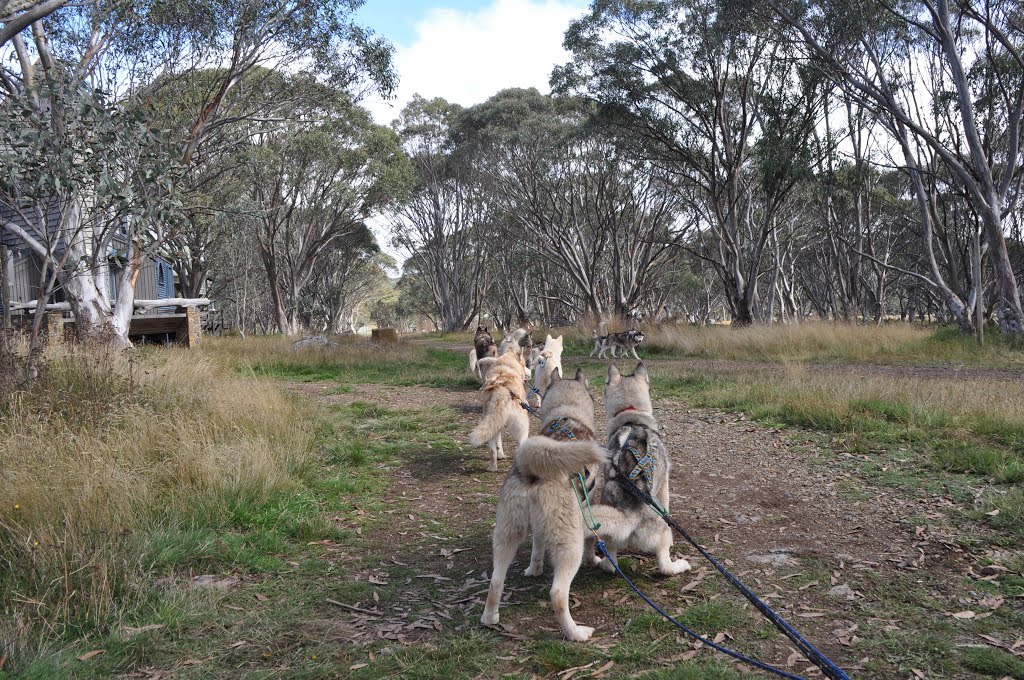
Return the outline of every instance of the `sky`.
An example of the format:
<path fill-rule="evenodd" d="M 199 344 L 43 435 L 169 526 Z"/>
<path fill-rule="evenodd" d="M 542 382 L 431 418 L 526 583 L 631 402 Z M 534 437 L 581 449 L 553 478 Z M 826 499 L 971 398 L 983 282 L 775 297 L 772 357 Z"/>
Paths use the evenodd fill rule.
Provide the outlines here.
<path fill-rule="evenodd" d="M 534 87 L 543 92 L 548 92 L 548 80 L 554 65 L 566 62 L 569 56 L 561 47 L 564 34 L 571 20 L 584 14 L 589 4 L 588 0 L 368 0 L 356 15 L 358 22 L 391 41 L 395 48 L 395 65 L 401 79 L 396 95 L 389 103 L 375 96 L 363 102 L 379 124 L 390 124 L 415 93 L 428 98 L 441 97 L 465 107 L 482 102 L 500 90 L 511 87 Z M 381 248 L 396 259 L 400 268 L 407 254 L 393 247 L 387 223 L 379 214 L 368 220 Z"/>
<path fill-rule="evenodd" d="M 395 47 L 395 63 L 400 79 L 396 98 L 389 103 L 374 97 L 364 102 L 379 123 L 388 124 L 396 118 L 403 105 L 416 93 L 428 98 L 441 97 L 465 106 L 482 102 L 501 89 L 512 87 L 536 87 L 543 92 L 548 92 L 548 79 L 554 65 L 566 62 L 567 56 L 561 46 L 564 33 L 570 21 L 586 12 L 589 3 L 584 0 L 368 0 L 356 15 L 360 23 L 391 41 Z"/>

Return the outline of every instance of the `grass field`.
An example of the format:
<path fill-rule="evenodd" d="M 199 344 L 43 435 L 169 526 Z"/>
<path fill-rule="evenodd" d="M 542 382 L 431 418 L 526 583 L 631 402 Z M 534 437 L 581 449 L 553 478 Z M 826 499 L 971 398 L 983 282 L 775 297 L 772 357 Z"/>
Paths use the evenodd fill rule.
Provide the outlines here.
<path fill-rule="evenodd" d="M 698 327 L 683 325 L 668 325 L 656 327 L 640 327 L 645 333 L 644 347 L 648 356 L 663 358 L 693 358 L 777 363 L 819 363 L 954 366 L 1024 369 L 1024 344 L 1005 340 L 993 329 L 986 335 L 986 345 L 979 349 L 973 337 L 963 335 L 953 328 L 890 323 L 881 326 L 808 321 L 804 323 L 738 328 L 727 326 Z M 574 353 L 588 354 L 593 347 L 590 329 L 582 328 L 556 329 L 564 334 Z"/>
<path fill-rule="evenodd" d="M 567 644 L 551 629 L 544 582 L 513 590 L 509 627 L 496 634 L 478 627 L 478 600 L 489 570 L 489 534 L 498 483 L 461 441 L 474 414 L 459 410 L 476 388 L 461 352 L 411 343 L 381 352 L 361 343 L 297 354 L 284 338 L 209 339 L 199 352 L 149 349 L 119 357 L 93 353 L 54 354 L 36 387 L 0 400 L 0 678 L 113 677 L 237 678 L 550 677 L 741 678 L 749 674 L 713 655 L 691 649 L 669 627 L 628 598 L 623 584 L 583 571 L 572 589 L 585 618 L 600 620 L 608 632 L 594 645 Z M 761 340 L 708 335 L 691 346 L 658 347 L 653 389 L 661 409 L 709 408 L 745 414 L 861 480 L 839 491 L 849 501 L 885 495 L 926 506 L 937 498 L 950 505 L 951 545 L 995 569 L 999 578 L 979 581 L 957 571 L 890 571 L 862 576 L 863 601 L 846 606 L 844 616 L 860 623 L 851 648 L 835 647 L 845 658 L 860 659 L 863 677 L 985 678 L 1024 678 L 1024 570 L 1024 388 L 1018 379 L 814 371 L 815 362 L 961 365 L 1010 369 L 1018 366 L 1019 349 L 997 345 L 973 363 L 960 339 L 914 329 L 906 337 L 861 335 L 829 341 L 817 327 L 806 338 L 771 328 Z M 645 558 L 626 557 L 623 565 L 689 624 L 709 633 L 728 631 L 730 644 L 750 653 L 787 655 L 773 631 L 710 576 L 675 594 L 681 583 L 649 577 Z M 775 582 L 794 597 L 814 598 L 835 567 L 808 557 Z M 688 364 L 686 358 L 779 363 L 771 372 Z M 583 361 L 595 390 L 601 386 L 604 363 Z M 903 520 L 933 530 L 924 509 Z M 970 621 L 948 616 L 959 609 L 974 611 Z M 936 344 L 935 359 L 912 354 Z"/>

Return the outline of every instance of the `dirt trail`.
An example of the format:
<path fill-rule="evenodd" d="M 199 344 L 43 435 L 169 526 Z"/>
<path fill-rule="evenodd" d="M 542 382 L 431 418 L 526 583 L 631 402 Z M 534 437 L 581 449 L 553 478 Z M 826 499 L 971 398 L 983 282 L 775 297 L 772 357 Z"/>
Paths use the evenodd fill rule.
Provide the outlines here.
<path fill-rule="evenodd" d="M 660 400 L 654 406 L 673 461 L 671 513 L 713 552 L 828 653 L 854 669 L 857 661 L 848 645 L 849 631 L 862 617 L 857 613 L 881 574 L 920 569 L 920 583 L 927 583 L 937 595 L 945 592 L 948 571 L 964 572 L 971 560 L 968 554 L 950 545 L 952 532 L 942 511 L 953 503 L 939 496 L 914 502 L 866 485 L 857 475 L 857 467 L 836 464 L 851 455 L 821 447 L 822 436 L 808 437 L 809 444 L 796 442 L 793 430 L 782 432 L 751 422 L 742 415 L 689 407 L 676 401 Z M 510 461 L 501 461 L 499 474 L 484 472 L 485 450 L 469 450 L 465 437 L 480 415 L 479 395 L 474 390 L 353 385 L 351 394 L 325 395 L 328 385 L 293 382 L 291 390 L 330 403 L 366 400 L 397 409 L 421 408 L 425 405 L 447 405 L 460 415 L 451 432 L 464 448 L 446 460 L 433 457 L 428 467 L 409 466 L 396 472 L 396 486 L 430 513 L 440 510 L 463 528 L 458 548 L 466 550 L 453 558 L 460 574 L 478 574 L 449 595 L 461 598 L 467 586 L 481 588 L 475 598 L 459 600 L 469 622 L 476 620 L 490 567 L 489 534 L 496 498 Z M 613 638 L 626 622 L 595 602 L 581 602 L 576 617 Z M 762 644 L 762 652 L 778 664 L 790 654 L 781 637 Z M 491 493 L 461 494 L 461 485 L 468 479 L 493 481 Z M 554 636 L 549 621 L 532 621 L 515 633 Z M 692 549 L 677 542 L 676 550 L 698 567 L 706 567 Z M 684 587 L 693 574 L 663 582 L 670 591 Z M 923 533 L 910 520 L 926 516 L 929 530 Z M 604 432 L 603 406 L 598 393 L 598 430 Z M 520 567 L 528 557 L 528 545 L 519 554 Z M 847 585 L 846 595 L 829 591 Z M 518 580 L 509 581 L 514 598 Z"/>

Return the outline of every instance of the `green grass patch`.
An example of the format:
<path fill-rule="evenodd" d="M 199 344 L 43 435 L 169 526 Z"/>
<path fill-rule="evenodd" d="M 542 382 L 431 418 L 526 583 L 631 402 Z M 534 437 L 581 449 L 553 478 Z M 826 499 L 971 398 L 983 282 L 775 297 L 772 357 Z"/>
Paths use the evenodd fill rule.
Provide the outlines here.
<path fill-rule="evenodd" d="M 373 383 L 402 386 L 453 387 L 476 387 L 479 383 L 468 373 L 468 358 L 448 350 L 405 344 L 400 350 L 386 350 L 376 355 L 368 351 L 352 352 L 345 348 L 321 351 L 305 359 L 287 358 L 262 360 L 250 364 L 244 363 L 238 366 L 238 371 L 267 377 L 307 382 L 330 381 L 341 383 L 340 387 L 331 389 L 332 393 L 349 393 L 352 388 L 345 388 L 344 383 Z"/>
<path fill-rule="evenodd" d="M 964 665 L 968 668 L 989 677 L 1002 678 L 1009 677 L 1015 680 L 1024 680 L 1024 661 L 1019 658 L 1001 650 L 989 647 L 982 648 L 972 648 L 965 651 L 964 656 Z"/>

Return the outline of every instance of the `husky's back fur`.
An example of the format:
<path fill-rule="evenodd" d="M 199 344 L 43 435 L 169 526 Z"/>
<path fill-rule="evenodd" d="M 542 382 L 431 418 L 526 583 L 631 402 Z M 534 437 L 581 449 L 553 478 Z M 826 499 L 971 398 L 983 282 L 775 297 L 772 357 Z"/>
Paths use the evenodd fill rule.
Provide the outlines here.
<path fill-rule="evenodd" d="M 481 390 L 484 395 L 484 412 L 482 420 L 471 432 L 469 438 L 470 444 L 475 447 L 487 444 L 491 452 L 491 460 L 487 470 L 497 472 L 497 459 L 505 457 L 502 441 L 502 431 L 508 426 L 513 437 L 521 443 L 529 433 L 528 415 L 521 405 L 526 400 L 524 380 L 525 366 L 521 355 L 516 352 L 508 352 L 499 357 L 479 359 L 478 364 L 482 374 L 486 376 Z"/>
<path fill-rule="evenodd" d="M 518 547 L 532 528 L 533 548 L 527 575 L 536 576 L 543 572 L 545 551 L 550 554 L 555 573 L 551 593 L 552 608 L 565 636 L 571 640 L 582 641 L 589 638 L 594 629 L 575 624 L 569 610 L 568 596 L 571 583 L 581 563 L 584 552 L 583 522 L 568 478 L 589 468 L 597 474 L 607 453 L 593 438 L 594 403 L 581 369 L 574 380 L 564 380 L 556 373 L 541 405 L 541 434 L 528 438 L 517 450 L 515 462 L 502 488 L 498 503 L 493 541 L 494 563 L 487 603 L 480 621 L 486 625 L 496 625 L 499 619 L 498 611 L 506 573 Z M 566 431 L 573 432 L 574 439 L 567 439 Z"/>

